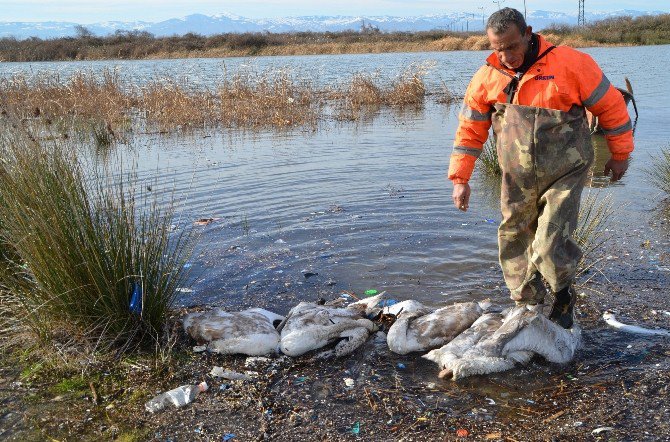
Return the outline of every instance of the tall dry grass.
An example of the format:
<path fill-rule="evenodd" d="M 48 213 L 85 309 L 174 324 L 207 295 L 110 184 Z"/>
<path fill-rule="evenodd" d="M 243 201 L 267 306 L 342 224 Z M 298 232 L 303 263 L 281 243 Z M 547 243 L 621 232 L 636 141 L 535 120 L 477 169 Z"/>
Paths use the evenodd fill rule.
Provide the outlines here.
<path fill-rule="evenodd" d="M 78 146 L 63 142 L 37 143 L 33 137 L 3 121 L 1 129 L 0 200 L 0 238 L 12 251 L 12 256 L 4 255 L 10 273 L 3 275 L 0 303 L 3 308 L 0 329 L 4 334 L 27 330 L 47 343 L 61 336 L 98 346 L 113 345 L 122 349 L 133 348 L 138 345 L 155 344 L 159 339 L 178 286 L 185 277 L 183 265 L 191 250 L 192 243 L 188 234 L 172 234 L 171 229 L 173 211 L 170 205 L 162 207 L 155 199 L 139 194 L 131 184 L 133 177 L 120 171 L 85 164 L 77 155 Z"/>
<path fill-rule="evenodd" d="M 259 75 L 251 74 L 244 75 L 239 73 L 224 81 L 218 88 L 217 92 L 219 109 L 218 118 L 221 124 L 227 127 L 250 128 L 271 126 L 281 128 L 300 126 L 307 126 L 314 127 L 317 121 L 320 104 L 319 94 L 309 82 L 293 78 L 288 71 L 281 70 L 276 72 L 270 72 Z"/>
<path fill-rule="evenodd" d="M 327 103 L 338 109 L 339 119 L 356 120 L 383 106 L 398 108 L 421 107 L 427 94 L 423 78 L 434 65 L 425 63 L 411 66 L 394 80 L 384 84 L 367 74 L 357 74 L 347 83 L 334 89 L 315 87 L 311 81 L 294 76 L 287 70 L 276 70 L 259 73 L 251 72 L 240 72 L 230 75 L 224 74 L 219 84 L 212 90 L 190 85 L 187 80 L 155 79 L 141 88 L 123 82 L 115 72 L 107 71 L 100 76 L 90 73 L 77 73 L 71 78 L 63 80 L 57 75 L 40 75 L 32 78 L 17 76 L 0 80 L 0 105 L 3 114 L 9 114 L 24 122 L 57 126 L 63 133 L 75 127 L 97 145 L 105 147 L 123 138 L 127 129 L 150 126 L 164 132 L 212 127 L 234 128 L 238 129 L 316 127 L 323 115 Z M 449 103 L 454 97 L 446 90 L 434 95 Z"/>
<path fill-rule="evenodd" d="M 91 72 L 79 72 L 66 79 L 62 79 L 59 74 L 45 75 L 37 75 L 30 78 L 24 75 L 17 75 L 7 78 L 0 79 L 0 102 L 5 110 L 10 110 L 17 117 L 22 119 L 41 118 L 49 123 L 65 120 L 66 125 L 76 121 L 102 121 L 112 126 L 119 126 L 127 121 L 127 110 L 133 103 L 131 94 L 124 90 L 117 72 L 112 70 L 106 70 L 99 77 Z"/>

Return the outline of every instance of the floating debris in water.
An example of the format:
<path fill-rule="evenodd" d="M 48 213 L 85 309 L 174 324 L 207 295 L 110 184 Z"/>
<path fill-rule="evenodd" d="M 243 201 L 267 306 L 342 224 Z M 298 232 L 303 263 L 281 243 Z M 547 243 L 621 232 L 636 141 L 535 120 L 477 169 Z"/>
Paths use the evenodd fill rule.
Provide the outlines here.
<path fill-rule="evenodd" d="M 212 223 L 221 219 L 222 218 L 200 218 L 194 222 L 194 225 L 199 226 L 206 226 Z"/>

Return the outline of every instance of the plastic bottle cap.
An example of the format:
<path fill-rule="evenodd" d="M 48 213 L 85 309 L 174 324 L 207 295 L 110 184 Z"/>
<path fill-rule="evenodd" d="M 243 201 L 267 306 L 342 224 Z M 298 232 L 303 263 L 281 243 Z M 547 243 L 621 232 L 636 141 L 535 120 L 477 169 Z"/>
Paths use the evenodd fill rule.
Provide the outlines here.
<path fill-rule="evenodd" d="M 201 393 L 202 392 L 207 391 L 209 387 L 207 383 L 203 381 L 198 386 L 198 387 Z"/>

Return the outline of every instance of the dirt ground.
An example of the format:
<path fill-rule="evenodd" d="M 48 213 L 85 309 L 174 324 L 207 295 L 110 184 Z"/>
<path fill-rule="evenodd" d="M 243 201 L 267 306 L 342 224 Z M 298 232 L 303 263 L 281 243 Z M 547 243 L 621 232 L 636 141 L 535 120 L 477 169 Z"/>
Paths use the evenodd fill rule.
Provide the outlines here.
<path fill-rule="evenodd" d="M 4 357 L 0 374 L 0 440 L 148 440 L 152 441 L 343 440 L 397 441 L 449 440 L 556 441 L 567 440 L 648 441 L 670 440 L 669 366 L 670 344 L 667 338 L 626 334 L 608 327 L 601 318 L 604 310 L 613 310 L 621 321 L 651 327 L 670 328 L 670 307 L 667 297 L 670 286 L 670 245 L 667 218 L 659 218 L 650 230 L 630 230 L 624 239 L 613 244 L 601 270 L 582 278 L 582 294 L 578 302 L 578 318 L 583 328 L 584 345 L 573 362 L 562 367 L 539 360 L 509 372 L 454 382 L 437 379 L 438 367 L 416 355 L 398 356 L 389 352 L 383 339 L 373 338 L 349 357 L 331 360 L 277 357 L 245 367 L 246 358 L 192 352 L 192 343 L 183 336 L 175 346 L 169 363 L 154 365 L 140 357 L 111 364 L 100 363 L 80 372 L 51 373 L 17 364 L 14 358 Z M 183 409 L 166 409 L 154 415 L 145 412 L 144 405 L 156 392 L 206 380 L 211 387 Z M 208 374 L 214 365 L 241 372 L 254 372 L 251 380 L 229 381 L 213 378 Z M 504 293 L 490 293 L 498 303 L 507 303 Z"/>

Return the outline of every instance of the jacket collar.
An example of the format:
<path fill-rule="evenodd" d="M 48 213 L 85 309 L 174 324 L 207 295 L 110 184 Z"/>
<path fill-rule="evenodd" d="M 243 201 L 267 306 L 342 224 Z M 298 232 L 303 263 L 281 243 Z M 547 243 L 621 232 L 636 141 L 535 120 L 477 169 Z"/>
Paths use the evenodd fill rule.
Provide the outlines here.
<path fill-rule="evenodd" d="M 486 61 L 488 64 L 498 69 L 500 69 L 510 73 L 510 74 L 514 75 L 514 70 L 504 67 L 500 62 L 498 58 L 495 53 L 492 53 L 487 57 Z M 541 54 L 551 46 L 553 45 L 547 41 L 541 34 L 535 34 L 538 36 L 539 44 L 539 50 L 538 54 Z M 542 65 L 546 64 L 546 57 L 544 57 L 536 61 L 534 65 Z"/>

